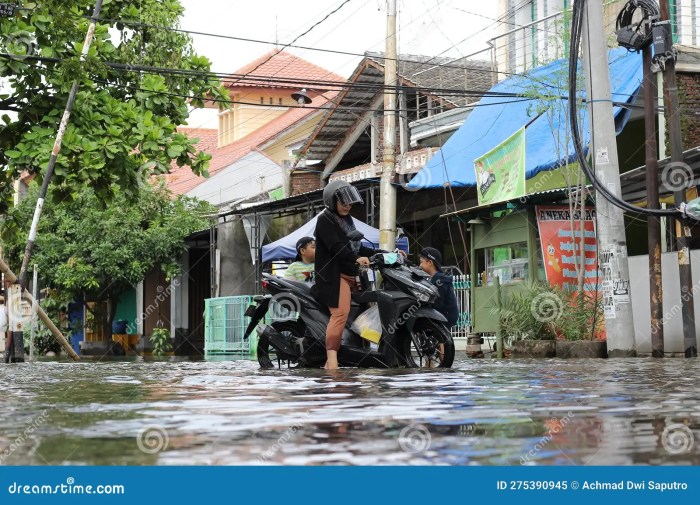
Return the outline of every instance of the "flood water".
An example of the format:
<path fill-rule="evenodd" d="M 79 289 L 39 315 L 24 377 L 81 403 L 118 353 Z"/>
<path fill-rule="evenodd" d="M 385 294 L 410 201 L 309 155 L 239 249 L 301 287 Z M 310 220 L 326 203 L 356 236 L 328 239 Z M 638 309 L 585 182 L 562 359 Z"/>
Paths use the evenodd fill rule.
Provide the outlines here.
<path fill-rule="evenodd" d="M 700 363 L 697 359 L 559 360 L 469 360 L 459 357 L 451 370 L 341 370 L 333 376 L 321 370 L 261 370 L 255 361 L 143 361 L 79 362 L 52 361 L 0 366 L 0 464 L 76 465 L 314 465 L 337 464 L 368 465 L 440 464 L 445 465 L 563 465 L 700 464 Z"/>

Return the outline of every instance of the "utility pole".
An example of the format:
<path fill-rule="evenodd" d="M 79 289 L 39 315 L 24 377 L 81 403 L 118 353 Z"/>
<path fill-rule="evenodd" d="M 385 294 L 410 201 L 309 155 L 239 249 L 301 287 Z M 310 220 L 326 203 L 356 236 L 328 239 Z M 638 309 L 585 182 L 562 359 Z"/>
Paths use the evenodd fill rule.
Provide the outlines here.
<path fill-rule="evenodd" d="M 395 175 L 396 114 L 396 104 L 397 100 L 396 87 L 398 78 L 397 71 L 396 15 L 396 0 L 387 0 L 387 25 L 384 70 L 385 68 L 383 154 L 383 167 L 380 186 L 380 249 L 391 250 L 395 249 L 396 231 L 396 190 L 392 183 Z"/>
<path fill-rule="evenodd" d="M 48 190 L 55 166 L 79 87 L 79 82 L 76 78 L 72 84 L 65 109 L 58 129 L 52 151 L 39 193 L 20 271 L 17 281 L 18 286 L 14 288 L 19 293 L 20 299 L 27 286 L 27 273 L 29 262 L 33 252 L 41 213 Z M 22 330 L 11 332 L 12 345 L 8 349 L 5 356 L 5 362 L 24 362 L 24 339 Z M 95 6 L 88 30 L 85 37 L 81 54 L 81 61 L 85 60 L 91 45 L 103 0 L 96 0 Z"/>
<path fill-rule="evenodd" d="M 657 78 L 652 72 L 652 53 L 651 44 L 643 47 L 643 79 L 645 123 L 645 153 L 646 171 L 647 205 L 648 209 L 659 209 L 658 171 L 655 106 L 657 97 Z M 658 358 L 664 358 L 664 336 L 663 325 L 661 251 L 661 219 L 655 215 L 647 217 L 648 225 L 649 274 L 650 280 L 650 304 L 652 356 Z M 651 24 L 646 28 L 651 34 Z"/>
<path fill-rule="evenodd" d="M 690 227 L 686 218 L 676 219 L 676 242 L 678 257 L 681 294 L 681 302 L 684 340 L 684 353 L 686 358 L 697 356 L 697 344 L 695 324 L 693 286 L 689 245 L 691 234 Z M 664 99 L 669 125 L 669 135 L 671 155 L 671 166 L 684 167 L 683 145 L 682 147 L 679 101 L 675 68 L 675 55 L 665 60 L 664 68 Z M 668 0 L 660 0 L 660 22 L 668 21 L 668 29 L 669 41 L 672 45 L 670 21 L 670 8 Z M 675 189 L 674 198 L 674 204 L 678 209 L 686 200 L 686 183 Z M 687 171 L 682 169 L 682 174 L 687 175 Z"/>
<path fill-rule="evenodd" d="M 602 3 L 596 0 L 585 3 L 585 15 L 583 21 L 583 64 L 585 72 L 589 114 L 592 134 L 590 152 L 598 180 L 617 196 L 621 198 L 621 191 L 608 62 Z M 602 274 L 605 318 L 608 350 L 608 357 L 627 357 L 636 356 L 634 326 L 630 293 L 629 272 L 623 212 L 599 194 L 596 198 L 597 234 L 601 270 Z"/>

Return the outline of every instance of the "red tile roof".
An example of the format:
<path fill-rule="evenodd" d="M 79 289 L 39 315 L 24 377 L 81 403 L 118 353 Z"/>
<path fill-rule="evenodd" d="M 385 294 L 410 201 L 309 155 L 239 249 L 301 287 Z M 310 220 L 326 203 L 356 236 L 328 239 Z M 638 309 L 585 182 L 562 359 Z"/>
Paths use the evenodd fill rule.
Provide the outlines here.
<path fill-rule="evenodd" d="M 182 127 L 177 130 L 193 138 L 199 138 L 200 142 L 196 146 L 198 151 L 203 150 L 213 155 L 208 171 L 210 176 L 214 175 L 235 162 L 312 114 L 320 110 L 316 108 L 324 105 L 338 93 L 330 92 L 323 95 L 316 96 L 308 108 L 291 108 L 282 115 L 244 137 L 224 147 L 218 148 L 218 131 L 214 129 L 190 128 Z M 189 167 L 178 167 L 174 162 L 170 173 L 163 176 L 169 189 L 176 194 L 185 194 L 206 180 L 205 178 L 194 174 Z"/>
<path fill-rule="evenodd" d="M 322 81 L 345 82 L 346 79 L 328 70 L 318 66 L 292 54 L 279 49 L 274 49 L 236 71 L 229 77 L 225 79 L 225 85 L 230 88 L 245 87 L 291 88 L 310 87 L 308 81 Z M 280 83 L 279 80 L 290 80 L 290 82 Z M 294 79 L 300 79 L 301 83 L 295 83 Z M 270 81 L 271 77 L 275 81 Z"/>

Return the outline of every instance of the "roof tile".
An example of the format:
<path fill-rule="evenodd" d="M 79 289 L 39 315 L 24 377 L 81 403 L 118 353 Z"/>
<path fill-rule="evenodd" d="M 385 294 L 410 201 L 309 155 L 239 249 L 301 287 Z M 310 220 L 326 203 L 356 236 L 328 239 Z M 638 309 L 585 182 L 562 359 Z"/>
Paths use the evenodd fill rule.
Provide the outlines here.
<path fill-rule="evenodd" d="M 226 86 L 230 88 L 245 87 L 290 88 L 309 87 L 309 81 L 321 81 L 344 82 L 346 79 L 328 70 L 311 63 L 301 58 L 280 49 L 275 49 L 263 55 L 259 58 L 239 69 L 226 79 Z M 279 79 L 290 80 L 290 82 L 281 84 Z M 302 82 L 293 82 L 297 78 Z"/>
<path fill-rule="evenodd" d="M 274 120 L 244 137 L 226 146 L 218 147 L 218 133 L 216 129 L 189 128 L 183 127 L 177 130 L 193 138 L 199 138 L 200 142 L 196 146 L 197 150 L 210 153 L 212 158 L 208 172 L 212 176 L 229 166 L 305 118 L 318 111 L 318 107 L 324 107 L 338 92 L 329 92 L 315 97 L 309 107 L 303 108 L 291 108 Z M 195 175 L 188 166 L 179 167 L 173 162 L 170 174 L 162 175 L 169 189 L 176 194 L 185 194 L 207 179 L 203 177 Z"/>

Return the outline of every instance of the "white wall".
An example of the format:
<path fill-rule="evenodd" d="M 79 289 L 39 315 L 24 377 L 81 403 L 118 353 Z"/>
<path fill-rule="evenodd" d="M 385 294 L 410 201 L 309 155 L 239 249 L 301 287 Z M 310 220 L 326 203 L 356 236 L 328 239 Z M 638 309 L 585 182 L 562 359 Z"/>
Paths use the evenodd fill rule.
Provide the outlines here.
<path fill-rule="evenodd" d="M 662 276 L 664 327 L 664 347 L 665 353 L 684 353 L 682 320 L 681 315 L 679 274 L 677 253 L 662 253 Z M 651 333 L 649 292 L 650 286 L 648 260 L 648 255 L 629 257 L 630 281 L 637 353 L 651 353 Z M 700 250 L 695 250 L 690 252 L 692 266 L 696 332 L 700 337 Z"/>
<path fill-rule="evenodd" d="M 207 201 L 214 205 L 250 197 L 283 186 L 283 172 L 281 167 L 265 155 L 257 152 L 251 152 L 228 167 L 214 175 L 190 191 L 187 195 Z"/>

